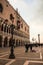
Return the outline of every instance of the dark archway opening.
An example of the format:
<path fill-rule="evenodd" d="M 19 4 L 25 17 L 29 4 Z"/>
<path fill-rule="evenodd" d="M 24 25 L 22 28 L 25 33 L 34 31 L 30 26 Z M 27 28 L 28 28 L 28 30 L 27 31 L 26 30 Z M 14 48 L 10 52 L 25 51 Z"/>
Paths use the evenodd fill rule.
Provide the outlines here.
<path fill-rule="evenodd" d="M 4 42 L 4 47 L 7 47 L 8 41 L 8 37 L 5 37 Z"/>
<path fill-rule="evenodd" d="M 0 47 L 2 47 L 2 39 L 3 39 L 2 35 L 0 35 Z"/>
<path fill-rule="evenodd" d="M 16 40 L 16 46 L 18 46 L 18 40 Z"/>

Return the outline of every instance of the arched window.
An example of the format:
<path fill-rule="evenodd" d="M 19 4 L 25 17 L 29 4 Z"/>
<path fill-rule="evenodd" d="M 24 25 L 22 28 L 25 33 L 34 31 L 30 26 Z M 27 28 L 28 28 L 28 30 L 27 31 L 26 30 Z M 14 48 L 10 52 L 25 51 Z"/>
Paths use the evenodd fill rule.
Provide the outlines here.
<path fill-rule="evenodd" d="M 26 32 L 26 28 L 25 26 L 25 30 Z"/>
<path fill-rule="evenodd" d="M 1 31 L 3 31 L 3 23 L 1 26 Z"/>
<path fill-rule="evenodd" d="M 1 3 L 0 4 L 0 10 L 1 14 L 3 11 L 3 7 Z"/>
<path fill-rule="evenodd" d="M 13 14 L 10 14 L 10 19 L 12 22 L 13 24 L 14 20 Z"/>
<path fill-rule="evenodd" d="M 4 24 L 4 32 L 7 32 L 8 34 L 8 24 L 7 26 L 8 20 L 6 18 L 3 24 Z"/>
<path fill-rule="evenodd" d="M 4 19 L 0 17 L 0 30 L 3 31 L 3 25 Z"/>
<path fill-rule="evenodd" d="M 4 20 L 4 19 L 0 17 L 0 24 L 2 24 Z"/>
<path fill-rule="evenodd" d="M 20 21 L 17 21 L 17 29 L 20 29 Z"/>

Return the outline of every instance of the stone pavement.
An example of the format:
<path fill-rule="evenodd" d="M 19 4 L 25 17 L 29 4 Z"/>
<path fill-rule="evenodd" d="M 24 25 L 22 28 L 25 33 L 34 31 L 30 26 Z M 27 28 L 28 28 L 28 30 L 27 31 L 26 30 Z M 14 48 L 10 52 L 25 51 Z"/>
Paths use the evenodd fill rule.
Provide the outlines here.
<path fill-rule="evenodd" d="M 41 47 L 36 47 L 32 48 L 37 52 L 32 52 L 28 51 L 28 53 L 25 53 L 25 47 L 17 47 L 14 49 L 15 59 L 9 59 L 10 49 L 11 48 L 0 48 L 0 65 L 43 65 L 43 47 L 39 48 Z"/>

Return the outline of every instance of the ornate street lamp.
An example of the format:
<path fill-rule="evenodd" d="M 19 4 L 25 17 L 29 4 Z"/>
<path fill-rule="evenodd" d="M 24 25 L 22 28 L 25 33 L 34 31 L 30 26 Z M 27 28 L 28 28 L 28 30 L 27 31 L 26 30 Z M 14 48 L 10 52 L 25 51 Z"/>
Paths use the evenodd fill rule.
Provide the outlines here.
<path fill-rule="evenodd" d="M 15 58 L 14 51 L 14 47 L 13 38 L 14 30 L 15 26 L 13 25 L 14 19 L 13 15 L 11 13 L 10 15 L 10 19 L 12 22 L 11 27 L 10 25 L 12 37 L 11 46 L 11 48 L 10 52 L 11 52 L 9 56 L 10 59 L 14 59 Z"/>

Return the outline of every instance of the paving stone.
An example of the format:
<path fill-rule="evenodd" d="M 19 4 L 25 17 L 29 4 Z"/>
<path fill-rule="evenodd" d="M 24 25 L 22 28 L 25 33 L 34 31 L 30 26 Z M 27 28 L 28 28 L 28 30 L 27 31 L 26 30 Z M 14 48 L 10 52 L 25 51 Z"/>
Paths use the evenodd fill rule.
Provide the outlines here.
<path fill-rule="evenodd" d="M 2 53 L 10 50 L 11 49 L 7 47 L 3 48 L 5 47 L 1 48 L 0 49 L 0 53 Z"/>
<path fill-rule="evenodd" d="M 14 49 L 14 53 L 15 53 L 15 59 L 17 60 L 12 63 L 11 65 L 23 65 L 25 61 L 30 60 L 30 61 L 32 60 L 32 61 L 42 61 L 43 59 L 42 60 L 40 59 L 40 53 L 36 53 L 36 52 L 30 52 L 29 50 L 28 53 L 25 53 L 25 48 L 24 47 L 18 47 Z M 10 49 L 9 48 L 0 48 L 1 51 L 0 51 L 0 56 L 5 54 L 1 54 L 1 53 L 8 52 L 8 55 L 6 55 L 7 53 L 5 53 L 6 56 L 2 57 L 2 59 L 0 59 L 0 65 L 5 65 L 6 63 L 9 62 L 9 61 L 6 60 L 3 60 L 5 58 L 5 59 L 9 59 L 9 55 L 11 54 L 8 51 L 10 51 Z M 42 63 L 29 63 L 29 65 L 43 65 Z M 43 49 L 40 51 L 43 52 Z M 43 58 L 43 54 L 42 54 L 42 58 Z M 38 59 L 35 59 L 35 58 L 38 58 Z M 37 48 L 39 50 L 39 48 Z M 34 48 L 33 48 L 34 49 Z"/>
<path fill-rule="evenodd" d="M 3 54 L 0 54 L 1 57 Z"/>
<path fill-rule="evenodd" d="M 6 60 L 0 59 L 0 65 L 4 65 L 10 61 L 8 60 Z"/>
<path fill-rule="evenodd" d="M 23 57 L 34 58 L 40 58 L 40 54 L 38 53 L 34 53 L 30 52 L 32 53 L 28 52 L 30 53 L 25 53 L 19 54 L 15 54 L 16 57 Z"/>
<path fill-rule="evenodd" d="M 43 60 L 43 53 L 42 55 L 42 62 Z"/>
<path fill-rule="evenodd" d="M 31 62 L 27 65 L 43 65 L 43 63 L 33 63 Z"/>
<path fill-rule="evenodd" d="M 7 55 L 1 58 L 9 59 L 9 55 Z"/>
<path fill-rule="evenodd" d="M 17 60 L 10 65 L 23 65 L 26 60 Z"/>

